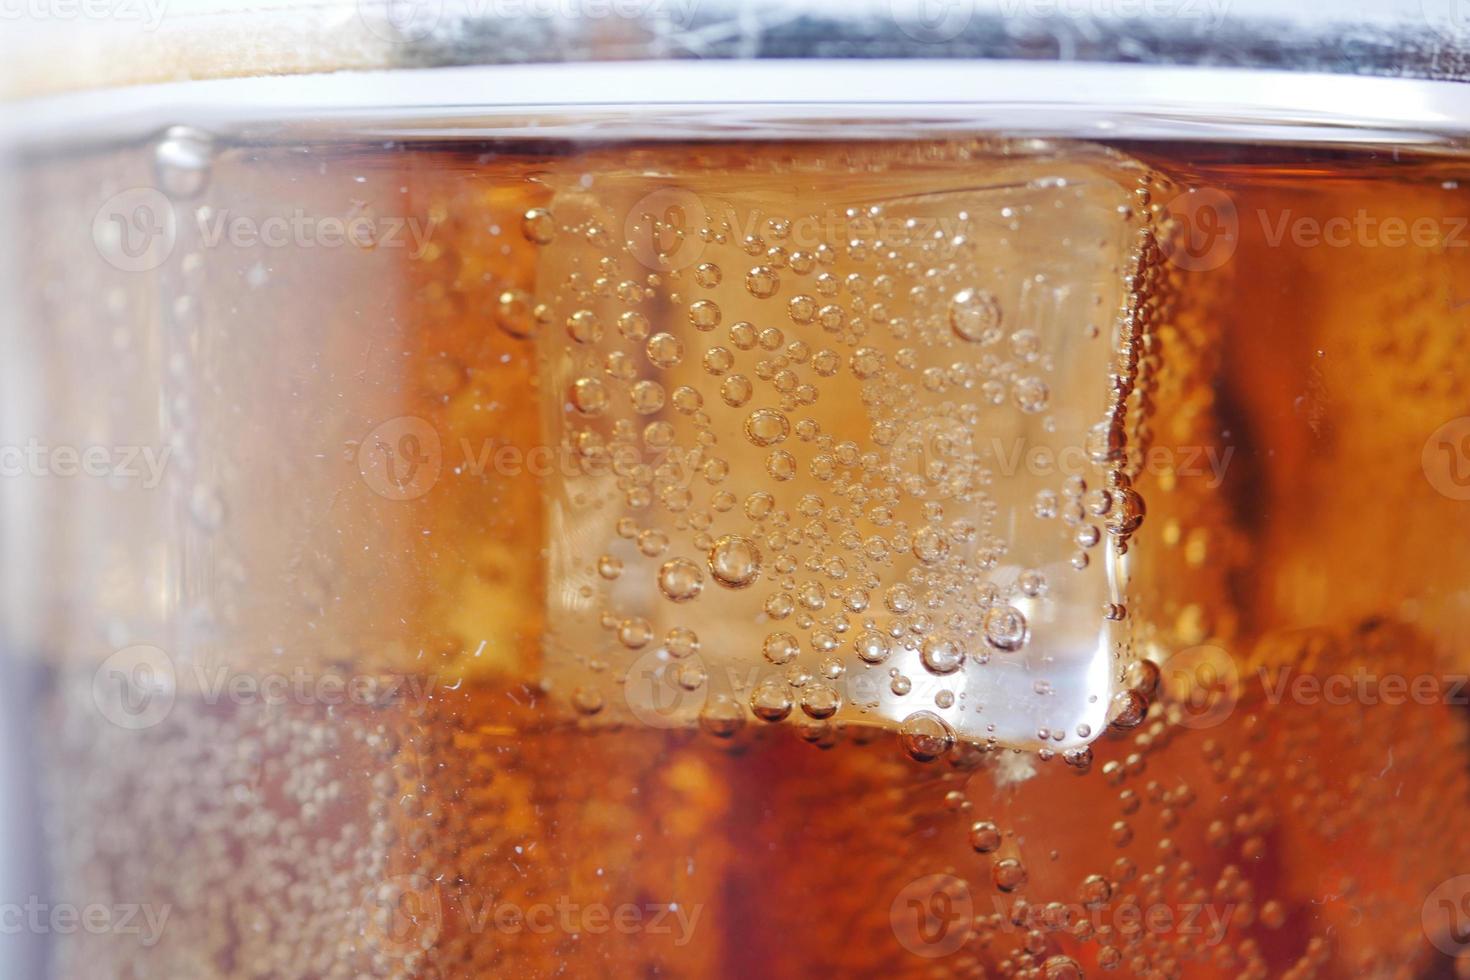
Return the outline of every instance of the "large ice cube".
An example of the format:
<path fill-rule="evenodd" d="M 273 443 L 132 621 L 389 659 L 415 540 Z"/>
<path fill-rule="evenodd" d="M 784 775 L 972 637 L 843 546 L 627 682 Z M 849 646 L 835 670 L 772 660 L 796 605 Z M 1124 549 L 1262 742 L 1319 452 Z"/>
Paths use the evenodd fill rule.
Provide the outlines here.
<path fill-rule="evenodd" d="M 1127 331 L 1128 284 L 1137 232 L 1129 205 L 1143 170 L 1106 149 L 1034 142 L 646 150 L 580 158 L 570 170 L 543 176 L 556 190 L 549 213 L 528 215 L 526 233 L 544 242 L 536 277 L 547 436 L 563 453 L 550 493 L 548 682 L 588 711 L 657 725 L 727 727 L 746 717 L 873 724 L 1010 745 L 1077 746 L 1102 732 L 1119 671 L 1122 562 L 1110 524 L 1126 530 L 1140 501 L 1110 486 L 1095 430 L 1111 421 Z"/>

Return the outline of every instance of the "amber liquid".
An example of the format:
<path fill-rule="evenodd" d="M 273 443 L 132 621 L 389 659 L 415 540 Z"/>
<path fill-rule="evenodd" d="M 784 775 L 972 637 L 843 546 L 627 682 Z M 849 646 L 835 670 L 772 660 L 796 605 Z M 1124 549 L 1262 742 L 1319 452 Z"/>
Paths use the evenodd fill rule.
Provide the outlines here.
<path fill-rule="evenodd" d="M 1460 293 L 1470 288 L 1470 200 L 1460 162 L 1362 151 L 1154 145 L 1116 148 L 1134 161 L 1115 193 L 1130 223 L 1112 272 L 1146 308 L 1128 436 L 1144 455 L 1129 476 L 1149 513 L 1131 537 L 1125 637 L 1114 651 L 1112 723 L 1081 760 L 963 733 L 921 743 L 882 714 L 828 721 L 800 705 L 768 724 L 752 689 L 718 685 L 713 660 L 700 722 L 657 728 L 621 710 L 619 680 L 636 654 L 615 616 L 574 651 L 547 645 L 548 545 L 560 475 L 467 466 L 453 447 L 563 447 L 537 388 L 552 369 L 543 331 L 563 329 L 555 288 L 538 273 L 569 232 L 549 240 L 526 213 L 555 208 L 553 174 L 595 172 L 618 154 L 476 148 L 293 152 L 266 146 L 223 153 L 192 207 L 376 209 L 433 226 L 424 248 L 260 251 L 183 243 L 160 272 L 109 273 L 38 301 L 54 332 L 44 365 L 54 390 L 79 392 L 50 423 L 62 434 L 97 421 L 188 450 L 160 492 L 116 497 L 70 485 L 46 506 L 56 539 L 36 624 L 49 638 L 35 726 L 53 900 L 169 910 L 154 944 L 122 931 L 49 937 L 54 976 L 326 977 L 815 976 L 1429 977 L 1453 975 L 1466 918 L 1456 890 L 1440 910 L 1434 890 L 1470 867 L 1466 713 L 1455 680 L 1466 664 L 1464 453 L 1425 442 L 1465 411 L 1470 357 Z M 873 146 L 641 147 L 627 166 L 703 172 L 753 194 L 880 171 L 921 197 L 935 176 L 915 163 L 926 149 Z M 182 681 L 166 718 L 132 731 L 98 709 L 94 672 L 109 652 L 139 642 L 164 648 Z M 398 416 L 425 420 L 443 441 L 442 468 L 429 490 L 361 463 L 374 426 Z M 197 679 L 302 670 L 315 685 L 308 695 L 209 694 Z M 661 281 L 649 328 L 695 344 L 685 286 Z M 57 175 L 33 176 L 36 227 L 54 228 L 79 209 Z M 1366 676 L 1380 685 L 1335 704 L 1280 681 Z M 334 703 L 320 680 L 393 675 L 370 703 Z M 700 636 L 758 662 L 772 623 Z M 33 259 L 42 278 L 78 278 L 64 243 L 44 245 Z M 114 325 L 113 349 L 64 347 L 102 318 Z M 1380 695 L 1389 677 L 1428 682 L 1418 700 Z M 723 382 L 691 371 L 683 381 L 713 403 Z M 1188 188 L 1225 195 L 1230 208 L 1202 211 Z M 805 684 L 821 683 L 822 660 L 804 647 Z M 938 146 L 928 157 L 962 170 L 964 154 Z M 823 336 L 781 320 L 785 342 Z M 1385 220 L 1422 229 L 1404 244 Z M 827 491 L 802 474 L 791 493 Z M 606 268 L 614 297 L 628 270 Z M 123 543 L 99 560 L 98 539 Z"/>

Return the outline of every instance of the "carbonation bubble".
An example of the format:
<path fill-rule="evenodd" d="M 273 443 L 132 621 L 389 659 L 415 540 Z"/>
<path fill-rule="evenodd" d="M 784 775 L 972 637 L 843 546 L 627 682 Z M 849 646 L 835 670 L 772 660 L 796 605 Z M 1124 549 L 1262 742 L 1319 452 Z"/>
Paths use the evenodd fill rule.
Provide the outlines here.
<path fill-rule="evenodd" d="M 1140 526 L 1145 516 L 1145 508 L 1143 498 L 1135 491 L 1129 487 L 1119 487 L 1112 490 L 1114 504 L 1106 521 L 1106 526 L 1109 532 L 1115 535 L 1123 535 L 1130 534 Z"/>
<path fill-rule="evenodd" d="M 961 338 L 967 341 L 992 345 L 1001 339 L 1002 312 L 998 299 L 988 291 L 974 289 L 964 289 L 954 295 L 949 305 L 949 322 L 954 332 Z"/>
<path fill-rule="evenodd" d="M 1010 652 L 1020 649 L 1025 642 L 1027 633 L 1027 623 L 1023 613 L 1007 604 L 989 608 L 984 617 L 983 628 L 986 641 L 998 649 Z"/>
<path fill-rule="evenodd" d="M 706 371 L 711 374 L 717 376 L 724 374 L 733 366 L 734 360 L 733 354 L 728 349 L 716 346 L 709 349 L 704 356 L 703 363 Z"/>
<path fill-rule="evenodd" d="M 743 725 L 745 718 L 744 711 L 740 705 L 727 695 L 720 693 L 709 698 L 699 716 L 699 723 L 706 732 L 719 738 L 729 738 L 736 734 Z"/>
<path fill-rule="evenodd" d="M 779 290 L 779 276 L 774 270 L 766 266 L 755 266 L 748 274 L 746 280 L 746 286 L 751 295 L 761 299 L 770 298 Z"/>
<path fill-rule="evenodd" d="M 973 824 L 970 830 L 969 838 L 971 847 L 978 853 L 991 853 L 998 849 L 1001 843 L 1001 835 L 999 829 L 993 822 L 981 821 Z"/>
<path fill-rule="evenodd" d="M 753 393 L 753 385 L 744 375 L 736 374 L 725 379 L 720 388 L 721 396 L 727 405 L 734 407 L 740 407 L 748 402 Z"/>
<path fill-rule="evenodd" d="M 496 313 L 496 323 L 503 332 L 518 339 L 525 339 L 533 334 L 536 322 L 532 310 L 532 297 L 524 291 L 517 289 L 510 289 L 501 292 L 497 300 Z"/>
<path fill-rule="evenodd" d="M 623 562 L 615 557 L 608 555 L 603 555 L 598 560 L 597 566 L 599 575 L 606 580 L 615 580 L 620 576 L 623 570 Z"/>
<path fill-rule="evenodd" d="M 1022 594 L 1029 598 L 1036 598 L 1046 593 L 1047 583 L 1044 574 L 1035 570 L 1023 570 L 1017 578 L 1017 585 Z"/>
<path fill-rule="evenodd" d="M 931 526 L 925 526 L 915 533 L 913 542 L 912 551 L 916 558 L 927 564 L 934 564 L 940 562 L 947 556 L 950 547 L 948 539 L 943 532 Z"/>
<path fill-rule="evenodd" d="M 623 620 L 618 627 L 618 637 L 620 642 L 630 649 L 639 649 L 645 646 L 652 639 L 653 633 L 652 628 L 648 621 L 640 617 L 634 617 Z"/>
<path fill-rule="evenodd" d="M 1136 690 L 1124 690 L 1116 693 L 1109 703 L 1108 722 L 1114 729 L 1125 730 L 1137 727 L 1146 717 L 1149 705 L 1148 699 Z"/>
<path fill-rule="evenodd" d="M 926 669 L 935 674 L 944 675 L 954 673 L 963 665 L 965 654 L 963 645 L 956 639 L 942 635 L 934 635 L 925 638 L 921 645 L 921 659 Z"/>
<path fill-rule="evenodd" d="M 659 588 L 668 599 L 677 602 L 686 602 L 698 596 L 703 587 L 703 575 L 699 567 L 692 561 L 682 558 L 675 558 L 667 561 L 661 566 L 658 576 Z"/>
<path fill-rule="evenodd" d="M 620 333 L 629 340 L 640 342 L 648 336 L 650 328 L 649 322 L 643 314 L 635 311 L 628 311 L 620 315 L 617 322 Z"/>
<path fill-rule="evenodd" d="M 1091 874 L 1083 882 L 1079 892 L 1079 896 L 1085 906 L 1093 908 L 1104 906 L 1111 898 L 1112 892 L 1111 885 L 1103 875 Z"/>
<path fill-rule="evenodd" d="M 569 316 L 567 322 L 567 330 L 570 337 L 578 343 L 589 344 L 595 343 L 601 340 L 603 330 L 600 319 L 591 310 L 577 310 Z"/>
<path fill-rule="evenodd" d="M 1070 957 L 1063 955 L 1055 955 L 1045 960 L 1042 966 L 1042 972 L 1043 980 L 1082 980 L 1084 974 L 1078 962 Z"/>
<path fill-rule="evenodd" d="M 941 717 L 929 711 L 918 711 L 905 718 L 900 727 L 901 743 L 906 753 L 916 761 L 927 762 L 940 758 L 954 746 L 956 739 L 955 733 Z"/>
<path fill-rule="evenodd" d="M 708 331 L 714 329 L 721 321 L 722 314 L 718 305 L 711 300 L 698 300 L 690 305 L 688 314 L 691 324 L 701 331 Z"/>
<path fill-rule="evenodd" d="M 1029 414 L 1039 413 L 1045 410 L 1049 402 L 1049 388 L 1043 381 L 1035 377 L 1026 377 L 1016 381 L 1013 391 L 1013 396 L 1016 403 L 1021 410 Z"/>
<path fill-rule="evenodd" d="M 753 584 L 759 576 L 761 558 L 759 550 L 753 541 L 740 535 L 723 535 L 714 542 L 708 553 L 709 570 L 716 581 L 728 588 L 741 589 Z"/>
<path fill-rule="evenodd" d="M 869 664 L 877 665 L 886 661 L 890 654 L 890 648 L 887 638 L 879 632 L 870 630 L 859 636 L 855 642 L 855 649 L 860 659 Z"/>
<path fill-rule="evenodd" d="M 664 390 L 658 382 L 645 379 L 634 384 L 631 389 L 630 394 L 633 407 L 637 413 L 645 415 L 652 414 L 662 409 L 665 401 L 665 395 Z"/>
<path fill-rule="evenodd" d="M 684 627 L 673 627 L 665 635 L 665 647 L 671 657 L 678 659 L 685 658 L 694 654 L 699 650 L 700 644 L 697 634 L 692 630 Z"/>
<path fill-rule="evenodd" d="M 1027 881 L 1027 873 L 1025 868 L 1017 858 L 1005 858 L 996 861 L 992 867 L 992 879 L 996 888 L 1003 892 L 1010 893 L 1021 887 Z"/>
<path fill-rule="evenodd" d="M 598 689 L 591 687 L 579 687 L 574 691 L 573 702 L 577 710 L 588 715 L 592 715 L 601 711 L 604 705 L 603 696 Z"/>
<path fill-rule="evenodd" d="M 817 305 L 814 299 L 810 296 L 803 294 L 793 297 L 788 304 L 788 313 L 793 322 L 800 324 L 809 324 L 816 318 L 817 310 Z"/>
<path fill-rule="evenodd" d="M 757 685 L 751 696 L 751 710 L 761 720 L 769 722 L 777 722 L 786 718 L 791 712 L 793 705 L 788 686 L 784 681 L 778 678 L 766 678 Z"/>
<path fill-rule="evenodd" d="M 747 497 L 744 507 L 745 514 L 753 521 L 762 521 L 769 517 L 775 506 L 775 501 L 772 495 L 764 491 L 757 491 L 752 493 Z"/>
<path fill-rule="evenodd" d="M 789 453 L 783 450 L 775 450 L 768 455 L 766 465 L 767 472 L 775 479 L 779 481 L 788 481 L 794 478 L 797 472 L 797 465 L 794 457 Z"/>
<path fill-rule="evenodd" d="M 758 409 L 750 414 L 745 423 L 744 430 L 748 439 L 757 446 L 767 447 L 785 441 L 791 428 L 786 415 L 771 409 Z"/>
<path fill-rule="evenodd" d="M 601 380 L 594 378 L 580 378 L 573 383 L 570 395 L 570 401 L 577 410 L 584 415 L 592 416 L 599 415 L 605 411 L 609 402 L 609 396 Z"/>
<path fill-rule="evenodd" d="M 683 354 L 683 343 L 671 334 L 662 332 L 651 337 L 648 341 L 646 347 L 646 354 L 650 362 L 654 365 L 661 368 L 669 368 L 675 366 L 681 361 Z"/>
<path fill-rule="evenodd" d="M 704 288 L 713 288 L 719 285 L 722 279 L 722 271 L 718 265 L 707 261 L 696 266 L 694 276 L 697 283 Z"/>
<path fill-rule="evenodd" d="M 766 659 L 773 664 L 780 666 L 788 664 L 797 657 L 799 650 L 798 642 L 792 634 L 785 632 L 775 632 L 767 636 L 763 645 L 763 653 Z"/>
<path fill-rule="evenodd" d="M 832 687 L 825 684 L 808 684 L 803 687 L 800 703 L 803 712 L 813 719 L 822 720 L 830 717 L 836 713 L 841 703 L 840 694 Z"/>
<path fill-rule="evenodd" d="M 553 216 L 547 209 L 535 208 L 526 211 L 523 216 L 522 223 L 522 231 L 525 238 L 532 243 L 543 246 L 551 243 L 555 236 L 555 225 Z"/>

